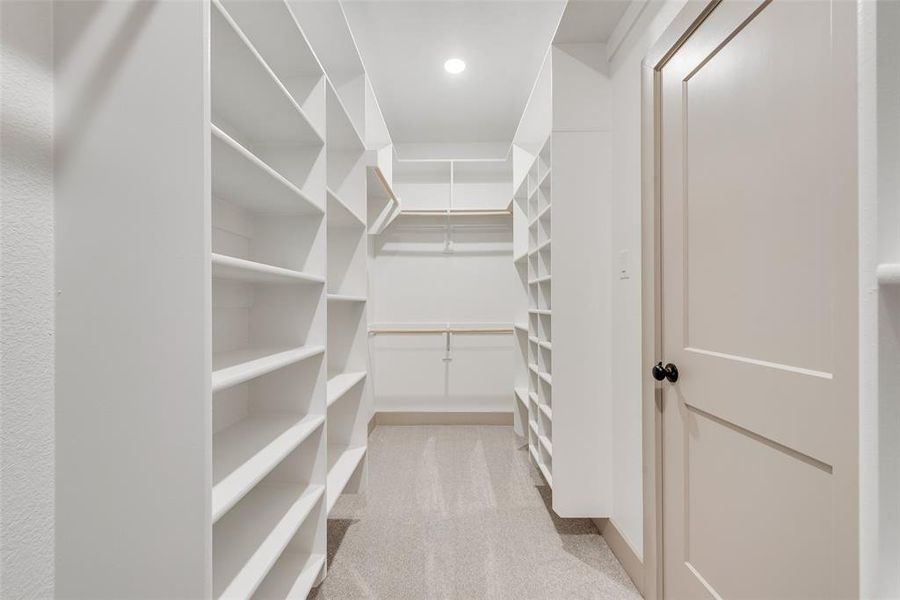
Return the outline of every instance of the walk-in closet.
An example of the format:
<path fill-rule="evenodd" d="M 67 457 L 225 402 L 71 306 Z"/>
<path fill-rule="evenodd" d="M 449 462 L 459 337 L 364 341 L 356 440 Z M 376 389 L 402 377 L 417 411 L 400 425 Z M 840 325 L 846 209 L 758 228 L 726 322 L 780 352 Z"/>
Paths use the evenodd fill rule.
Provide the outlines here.
<path fill-rule="evenodd" d="M 640 420 L 616 421 L 613 331 L 634 323 L 613 307 L 640 279 L 630 277 L 628 251 L 614 252 L 612 63 L 641 14 L 634 3 L 329 0 L 160 0 L 140 2 L 58 2 L 54 9 L 56 140 L 57 395 L 57 451 L 56 589 L 62 598 L 640 598 Z M 638 364 L 639 346 L 626 359 Z"/>

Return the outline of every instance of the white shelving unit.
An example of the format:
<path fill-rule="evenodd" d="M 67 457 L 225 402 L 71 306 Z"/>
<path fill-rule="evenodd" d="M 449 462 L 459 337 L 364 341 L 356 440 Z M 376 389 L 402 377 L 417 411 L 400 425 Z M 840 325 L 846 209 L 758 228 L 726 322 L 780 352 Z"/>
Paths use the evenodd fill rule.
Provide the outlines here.
<path fill-rule="evenodd" d="M 512 151 L 514 179 L 512 203 L 516 236 L 514 263 L 526 299 L 519 318 L 527 322 L 527 329 L 517 329 L 518 348 L 514 410 L 528 424 L 523 429 L 532 459 L 552 491 L 552 507 L 562 517 L 609 517 L 611 493 L 611 404 L 607 315 L 610 305 L 609 238 L 601 231 L 609 216 L 603 190 L 610 189 L 603 166 L 608 164 L 609 133 L 593 120 L 595 112 L 585 108 L 601 103 L 602 83 L 570 55 L 554 46 L 549 50 L 516 134 Z M 522 377 L 527 381 L 527 409 L 521 408 Z"/>
<path fill-rule="evenodd" d="M 327 101 L 328 124 L 326 142 L 329 161 L 327 218 L 328 246 L 328 383 L 327 387 L 328 445 L 327 511 L 331 511 L 338 497 L 345 491 L 359 492 L 364 481 L 367 430 L 370 413 L 366 390 L 368 367 L 367 334 L 367 200 L 366 145 L 336 89 L 329 83 Z"/>
<path fill-rule="evenodd" d="M 211 8 L 211 158 L 212 218 L 210 268 L 212 280 L 212 592 L 215 597 L 303 598 L 326 573 L 326 518 L 339 489 L 330 488 L 333 440 L 348 440 L 346 415 L 332 413 L 354 386 L 344 386 L 340 399 L 331 395 L 328 380 L 345 349 L 339 329 L 355 326 L 334 303 L 355 307 L 365 296 L 365 267 L 365 255 L 354 251 L 352 228 L 364 233 L 365 181 L 362 143 L 290 4 L 281 0 L 253 4 L 236 0 L 213 0 Z M 365 449 L 365 436 L 351 439 Z M 353 372 L 366 371 L 364 365 L 354 365 Z"/>

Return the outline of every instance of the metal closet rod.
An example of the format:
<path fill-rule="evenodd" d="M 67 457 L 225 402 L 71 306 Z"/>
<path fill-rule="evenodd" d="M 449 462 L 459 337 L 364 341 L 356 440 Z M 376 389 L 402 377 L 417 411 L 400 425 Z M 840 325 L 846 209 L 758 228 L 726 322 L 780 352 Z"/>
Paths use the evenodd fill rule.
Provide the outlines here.
<path fill-rule="evenodd" d="M 514 331 L 512 327 L 446 327 L 442 328 L 369 328 L 369 335 L 388 334 L 412 335 L 421 334 L 445 334 L 449 333 L 454 334 L 510 334 Z"/>
<path fill-rule="evenodd" d="M 448 215 L 455 216 L 512 216 L 512 210 L 492 209 L 424 209 L 416 210 L 401 210 L 400 214 L 403 216 L 444 216 Z"/>

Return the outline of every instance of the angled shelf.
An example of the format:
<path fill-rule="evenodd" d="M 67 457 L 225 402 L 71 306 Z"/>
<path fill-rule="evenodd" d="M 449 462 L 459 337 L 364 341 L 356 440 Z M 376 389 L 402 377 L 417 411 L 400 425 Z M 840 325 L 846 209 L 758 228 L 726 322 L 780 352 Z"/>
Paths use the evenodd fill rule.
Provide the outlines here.
<path fill-rule="evenodd" d="M 541 443 L 544 447 L 548 454 L 552 456 L 552 445 L 550 439 L 544 435 L 538 434 L 538 437 Z"/>
<path fill-rule="evenodd" d="M 541 412 L 545 415 L 548 420 L 552 421 L 552 411 L 551 407 L 550 407 L 545 404 L 538 404 L 539 408 Z"/>
<path fill-rule="evenodd" d="M 327 383 L 327 405 L 329 407 L 346 394 L 351 389 L 368 376 L 366 371 L 357 371 L 338 374 L 331 377 Z"/>
<path fill-rule="evenodd" d="M 279 173 L 215 125 L 211 123 L 211 170 L 213 195 L 217 197 L 252 211 L 264 214 L 323 214 L 323 209 L 305 193 Z"/>
<path fill-rule="evenodd" d="M 245 143 L 278 142 L 302 146 L 321 146 L 324 141 L 314 125 L 226 10 L 218 0 L 212 0 L 211 21 L 211 62 L 210 77 L 213 121 L 227 123 L 240 132 Z"/>
<path fill-rule="evenodd" d="M 272 349 L 266 348 L 250 349 L 214 354 L 213 359 L 212 388 L 214 392 L 231 387 L 295 363 L 325 353 L 325 347 L 320 345 L 308 345 L 287 349 Z"/>
<path fill-rule="evenodd" d="M 900 284 L 900 264 L 896 263 L 884 263 L 877 266 L 876 275 L 880 285 L 896 285 Z"/>
<path fill-rule="evenodd" d="M 537 465 L 548 485 L 552 488 L 553 486 L 551 474 L 545 463 L 541 461 L 537 461 Z M 534 458 L 536 452 L 532 454 Z"/>
<path fill-rule="evenodd" d="M 326 296 L 329 302 L 336 302 L 359 303 L 364 303 L 368 300 L 365 296 L 342 294 L 330 293 Z"/>
<path fill-rule="evenodd" d="M 213 529 L 213 593 L 215 598 L 248 598 L 252 596 L 317 503 L 323 498 L 324 486 L 307 486 L 292 484 L 268 484 L 259 486 L 246 496 L 243 501 L 218 522 Z"/>
<path fill-rule="evenodd" d="M 552 385 L 552 378 L 550 374 L 546 372 L 541 371 L 537 373 L 539 377 L 548 384 Z"/>
<path fill-rule="evenodd" d="M 532 256 L 538 253 L 547 249 L 551 246 L 551 239 L 547 239 L 541 243 L 536 245 L 533 249 L 528 252 L 528 256 Z"/>
<path fill-rule="evenodd" d="M 285 458 L 325 422 L 325 417 L 321 415 L 312 415 L 300 418 L 295 415 L 265 415 L 246 418 L 214 435 L 213 444 L 213 462 L 212 519 L 214 523 L 234 506 Z"/>
<path fill-rule="evenodd" d="M 328 450 L 327 504 L 327 510 L 329 514 L 334 505 L 362 460 L 367 450 L 366 446 L 358 447 L 350 447 L 329 445 Z"/>
<path fill-rule="evenodd" d="M 521 404 L 527 408 L 528 402 L 528 393 L 527 389 L 521 388 L 515 388 L 514 391 L 517 399 Z"/>
<path fill-rule="evenodd" d="M 361 228 L 365 228 L 366 224 L 364 220 L 350 209 L 348 205 L 341 199 L 339 195 L 330 188 L 327 188 L 327 217 L 329 226 L 334 227 Z"/>
<path fill-rule="evenodd" d="M 528 333 L 528 327 L 527 323 L 514 323 L 513 326 L 517 331 Z"/>
<path fill-rule="evenodd" d="M 326 564 L 326 555 L 319 553 L 304 554 L 286 549 L 252 597 L 256 599 L 265 600 L 306 599 Z"/>
<path fill-rule="evenodd" d="M 227 279 L 246 282 L 272 284 L 321 284 L 325 283 L 325 278 L 293 270 L 220 254 L 214 253 L 211 256 L 213 278 L 220 279 Z"/>

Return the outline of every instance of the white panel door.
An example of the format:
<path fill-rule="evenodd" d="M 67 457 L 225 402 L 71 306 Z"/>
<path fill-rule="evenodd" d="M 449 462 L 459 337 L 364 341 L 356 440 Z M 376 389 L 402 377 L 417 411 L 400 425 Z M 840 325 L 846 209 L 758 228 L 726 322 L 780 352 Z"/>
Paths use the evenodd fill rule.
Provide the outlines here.
<path fill-rule="evenodd" d="M 661 69 L 661 194 L 663 358 L 679 368 L 678 381 L 663 383 L 663 578 L 666 598 L 826 599 L 857 596 L 856 490 L 857 486 L 857 246 L 855 118 L 855 19 L 853 2 L 793 1 L 754 2 L 726 0 L 717 6 Z"/>

